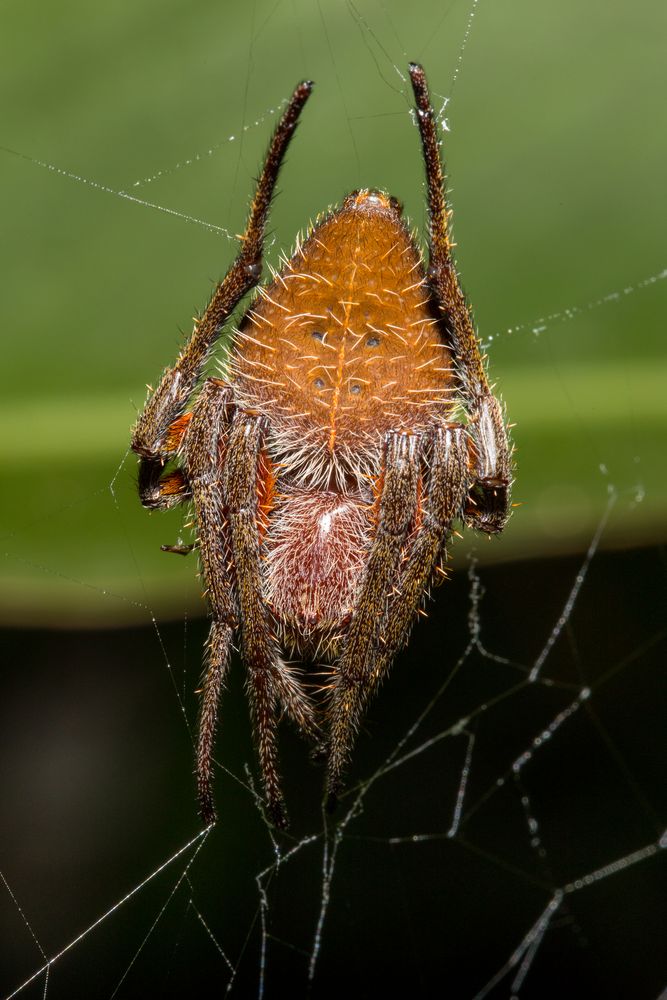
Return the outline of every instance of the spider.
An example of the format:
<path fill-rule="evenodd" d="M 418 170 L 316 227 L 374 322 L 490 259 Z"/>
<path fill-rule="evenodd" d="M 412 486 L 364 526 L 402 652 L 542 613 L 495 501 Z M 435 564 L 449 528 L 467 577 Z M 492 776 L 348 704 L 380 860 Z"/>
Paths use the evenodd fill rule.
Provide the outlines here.
<path fill-rule="evenodd" d="M 275 130 L 258 181 L 238 255 L 216 290 L 173 367 L 166 370 L 133 427 L 131 448 L 139 455 L 139 496 L 144 507 L 163 510 L 188 500 L 193 505 L 197 539 L 192 546 L 162 546 L 170 552 L 198 548 L 212 618 L 201 695 L 196 771 L 200 814 L 207 825 L 215 820 L 212 790 L 213 749 L 219 700 L 236 636 L 247 671 L 247 688 L 268 816 L 279 829 L 287 825 L 277 757 L 277 724 L 285 714 L 326 760 L 326 793 L 329 806 L 335 805 L 365 707 L 407 638 L 426 591 L 444 570 L 445 546 L 455 518 L 490 535 L 502 531 L 509 516 L 512 461 L 502 406 L 491 392 L 472 319 L 455 269 L 436 123 L 423 67 L 409 64 L 428 191 L 429 238 L 427 267 L 393 197 L 372 188 L 353 192 L 314 225 L 269 284 L 262 286 L 231 338 L 220 377 L 201 378 L 204 366 L 236 305 L 261 279 L 265 225 L 280 167 L 313 83 L 298 84 Z M 304 672 L 284 657 L 323 664 L 327 678 L 318 690 L 306 683 Z"/>

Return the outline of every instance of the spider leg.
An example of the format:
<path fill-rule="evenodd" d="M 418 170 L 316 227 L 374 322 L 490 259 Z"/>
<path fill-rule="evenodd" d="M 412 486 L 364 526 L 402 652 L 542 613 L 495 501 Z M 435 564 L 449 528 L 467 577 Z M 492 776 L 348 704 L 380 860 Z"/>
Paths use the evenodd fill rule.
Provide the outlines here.
<path fill-rule="evenodd" d="M 238 410 L 234 415 L 225 462 L 223 489 L 227 508 L 232 559 L 235 567 L 243 659 L 249 672 L 247 684 L 268 810 L 276 827 L 286 828 L 287 822 L 278 770 L 276 737 L 279 708 L 283 708 L 302 732 L 315 739 L 317 729 L 313 709 L 294 671 L 281 659 L 262 589 L 258 488 L 264 431 L 264 418 Z"/>
<path fill-rule="evenodd" d="M 229 571 L 229 545 L 222 489 L 219 474 L 229 428 L 232 395 L 231 390 L 218 380 L 206 380 L 194 408 L 188 435 L 183 452 L 183 459 L 191 486 L 198 531 L 197 541 L 212 619 L 207 646 L 208 652 L 207 663 L 202 680 L 196 763 L 197 789 L 200 815 L 207 826 L 216 819 L 212 790 L 213 752 L 219 701 L 228 668 L 233 635 L 238 625 L 238 615 L 233 585 Z"/>
<path fill-rule="evenodd" d="M 224 278 L 218 285 L 202 317 L 196 321 L 192 335 L 173 367 L 166 370 L 158 386 L 149 396 L 132 432 L 131 448 L 143 459 L 158 463 L 169 454 L 168 441 L 170 427 L 180 418 L 201 375 L 205 363 L 222 327 L 242 297 L 260 281 L 264 235 L 267 216 L 281 164 L 296 127 L 300 113 L 312 90 L 312 83 L 306 81 L 297 86 L 273 135 L 256 189 L 239 253 Z"/>
<path fill-rule="evenodd" d="M 394 590 L 390 596 L 382 623 L 380 645 L 373 674 L 373 682 L 365 694 L 366 701 L 388 670 L 396 654 L 407 641 L 410 628 L 424 593 L 430 582 L 453 520 L 462 514 L 463 505 L 469 488 L 470 475 L 467 468 L 468 450 L 465 430 L 460 424 L 437 428 L 432 437 L 429 463 L 430 467 L 428 490 L 422 507 L 421 520 L 411 540 Z"/>
<path fill-rule="evenodd" d="M 207 826 L 216 821 L 216 815 L 212 787 L 213 765 L 213 752 L 217 722 L 219 701 L 229 666 L 230 653 L 234 630 L 232 626 L 218 619 L 221 610 L 217 609 L 211 625 L 207 644 L 208 658 L 202 681 L 197 743 L 196 766 L 197 795 L 200 816 Z"/>
<path fill-rule="evenodd" d="M 334 804 L 341 785 L 341 775 L 349 757 L 354 737 L 359 726 L 368 686 L 373 684 L 376 667 L 376 652 L 382 613 L 397 576 L 402 550 L 417 513 L 419 477 L 418 439 L 415 435 L 393 432 L 388 436 L 376 532 L 368 558 L 367 566 L 342 654 L 337 666 L 331 692 L 327 774 L 327 787 L 329 806 Z"/>
<path fill-rule="evenodd" d="M 178 543 L 173 545 L 165 544 L 161 545 L 161 551 L 172 554 L 187 555 L 199 547 L 197 542 L 189 544 Z"/>
<path fill-rule="evenodd" d="M 432 291 L 447 327 L 460 381 L 469 415 L 469 429 L 472 438 L 471 459 L 474 480 L 466 508 L 466 520 L 474 526 L 488 533 L 495 533 L 503 530 L 509 516 L 512 473 L 512 460 L 502 408 L 490 389 L 471 314 L 460 285 L 453 257 L 449 228 L 450 211 L 446 205 L 445 182 L 434 113 L 423 68 L 413 62 L 409 68 L 415 99 L 427 180 L 430 228 L 428 277 Z"/>

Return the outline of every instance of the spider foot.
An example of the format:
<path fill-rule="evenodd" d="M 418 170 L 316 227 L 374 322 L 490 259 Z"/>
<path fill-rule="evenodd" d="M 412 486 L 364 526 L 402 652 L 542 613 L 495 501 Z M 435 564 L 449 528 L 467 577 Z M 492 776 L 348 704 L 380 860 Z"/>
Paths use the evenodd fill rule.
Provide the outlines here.
<path fill-rule="evenodd" d="M 186 544 L 180 542 L 174 545 L 167 545 L 165 544 L 161 545 L 161 551 L 185 556 L 194 550 L 198 547 L 198 543 Z"/>
<path fill-rule="evenodd" d="M 325 809 L 328 815 L 332 815 L 337 809 L 339 802 L 339 793 L 341 789 L 340 788 L 335 791 L 328 791 L 325 801 Z"/>
<path fill-rule="evenodd" d="M 277 799 L 267 800 L 266 805 L 267 819 L 272 826 L 281 831 L 287 830 L 289 826 L 289 821 L 284 802 L 282 798 Z"/>
<path fill-rule="evenodd" d="M 211 796 L 207 800 L 201 801 L 200 799 L 199 808 L 199 815 L 206 827 L 214 825 L 217 821 L 217 816 Z"/>
<path fill-rule="evenodd" d="M 328 814 L 332 814 L 337 808 L 339 802 L 344 790 L 344 781 L 341 772 L 342 761 L 338 760 L 333 761 L 330 754 L 328 762 L 328 767 L 329 771 L 325 787 L 325 808 Z"/>

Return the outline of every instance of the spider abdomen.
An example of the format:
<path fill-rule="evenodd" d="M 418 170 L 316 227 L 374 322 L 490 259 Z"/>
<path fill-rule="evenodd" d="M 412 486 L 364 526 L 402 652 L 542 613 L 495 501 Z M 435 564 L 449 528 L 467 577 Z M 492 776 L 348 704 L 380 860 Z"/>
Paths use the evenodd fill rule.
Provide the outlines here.
<path fill-rule="evenodd" d="M 292 489 L 288 488 L 279 497 L 271 514 L 265 542 L 263 569 L 267 598 L 279 627 L 288 644 L 302 654 L 318 650 L 329 654 L 335 646 L 344 624 L 351 614 L 365 564 L 373 527 L 369 506 L 361 497 L 332 491 Z"/>
<path fill-rule="evenodd" d="M 272 455 L 306 484 L 343 486 L 345 481 L 377 470 L 381 444 L 390 430 L 424 431 L 451 411 L 455 386 L 450 354 L 426 282 L 421 255 L 403 221 L 396 201 L 377 191 L 360 191 L 348 196 L 342 206 L 316 225 L 271 284 L 263 288 L 242 322 L 229 358 L 235 394 L 241 405 L 267 414 L 271 420 Z"/>

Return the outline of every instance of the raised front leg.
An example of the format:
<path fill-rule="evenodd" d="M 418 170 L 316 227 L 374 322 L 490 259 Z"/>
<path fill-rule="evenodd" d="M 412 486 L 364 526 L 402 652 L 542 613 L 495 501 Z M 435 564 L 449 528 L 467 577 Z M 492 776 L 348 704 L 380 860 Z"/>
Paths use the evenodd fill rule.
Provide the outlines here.
<path fill-rule="evenodd" d="M 267 216 L 281 164 L 297 124 L 300 113 L 312 90 L 312 82 L 302 82 L 295 90 L 273 136 L 254 195 L 240 251 L 223 280 L 218 285 L 202 317 L 196 321 L 192 335 L 173 367 L 166 370 L 157 388 L 150 395 L 132 433 L 131 448 L 143 458 L 164 460 L 174 453 L 169 444 L 170 427 L 182 414 L 199 379 L 208 356 L 223 326 L 242 297 L 259 282 L 262 270 L 263 243 Z"/>
<path fill-rule="evenodd" d="M 430 101 L 426 78 L 422 66 L 410 64 L 409 70 L 413 88 L 426 171 L 430 225 L 428 278 L 433 295 L 445 323 L 464 402 L 469 416 L 468 428 L 472 441 L 471 456 L 472 488 L 466 508 L 466 520 L 473 526 L 488 533 L 502 531 L 509 517 L 512 474 L 512 459 L 502 407 L 491 391 L 470 310 L 460 285 L 453 257 L 449 228 L 450 211 L 447 206 L 445 193 L 446 185 L 440 154 L 435 117 Z"/>

